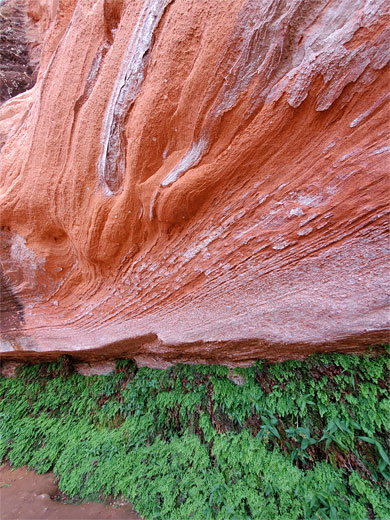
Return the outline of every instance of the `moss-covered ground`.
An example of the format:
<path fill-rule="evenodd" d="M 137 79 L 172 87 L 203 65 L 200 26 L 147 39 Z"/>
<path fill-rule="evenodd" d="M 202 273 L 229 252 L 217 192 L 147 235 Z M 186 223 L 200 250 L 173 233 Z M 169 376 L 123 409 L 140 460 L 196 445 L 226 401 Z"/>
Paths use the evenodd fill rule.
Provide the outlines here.
<path fill-rule="evenodd" d="M 313 356 L 302 362 L 292 361 L 276 364 L 258 362 L 251 368 L 230 370 L 222 366 L 178 365 L 166 370 L 138 368 L 129 360 L 118 361 L 111 375 L 86 377 L 73 372 L 70 358 L 60 358 L 57 363 L 21 366 L 15 378 L 0 378 L 0 459 L 9 461 L 14 466 L 26 465 L 41 473 L 53 470 L 59 479 L 59 487 L 64 493 L 83 499 L 124 496 L 145 519 L 182 520 L 269 520 L 321 519 L 340 520 L 390 519 L 390 357 L 387 349 L 363 356 L 336 354 Z"/>

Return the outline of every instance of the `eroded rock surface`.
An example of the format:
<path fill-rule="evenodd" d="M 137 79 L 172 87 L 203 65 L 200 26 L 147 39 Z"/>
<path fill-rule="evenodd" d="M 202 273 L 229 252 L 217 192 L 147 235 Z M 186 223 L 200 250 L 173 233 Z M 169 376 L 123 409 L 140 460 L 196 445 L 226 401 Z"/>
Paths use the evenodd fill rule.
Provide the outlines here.
<path fill-rule="evenodd" d="M 257 358 L 284 359 L 326 350 L 359 351 L 366 345 L 388 340 L 388 204 L 389 186 L 388 99 L 388 18 L 385 1 L 232 0 L 217 3 L 204 0 L 140 0 L 128 3 L 117 0 L 63 0 L 51 5 L 31 2 L 28 11 L 36 14 L 36 41 L 42 40 L 39 75 L 34 88 L 6 102 L 0 110 L 0 130 L 5 142 L 1 152 L 1 258 L 5 290 L 2 351 L 4 359 L 47 359 L 61 352 L 71 352 L 79 361 L 132 355 L 140 364 L 162 366 L 173 361 L 246 364 Z"/>

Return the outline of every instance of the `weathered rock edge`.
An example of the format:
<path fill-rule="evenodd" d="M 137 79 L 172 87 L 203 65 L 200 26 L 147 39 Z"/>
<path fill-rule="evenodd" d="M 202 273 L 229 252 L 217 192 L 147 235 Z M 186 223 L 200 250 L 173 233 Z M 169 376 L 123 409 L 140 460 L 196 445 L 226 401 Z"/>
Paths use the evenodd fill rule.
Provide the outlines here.
<path fill-rule="evenodd" d="M 279 362 L 288 359 L 302 360 L 314 353 L 323 353 L 342 352 L 346 354 L 359 354 L 366 353 L 372 346 L 388 344 L 389 336 L 388 331 L 380 331 L 373 333 L 366 333 L 363 337 L 351 338 L 314 345 L 301 343 L 285 345 L 275 345 L 261 342 L 257 339 L 249 339 L 238 341 L 198 342 L 175 344 L 166 344 L 158 339 L 156 334 L 120 341 L 97 348 L 93 348 L 82 350 L 51 350 L 46 352 L 32 351 L 17 351 L 1 353 L 0 360 L 4 362 L 30 362 L 35 363 L 53 361 L 63 355 L 69 355 L 74 362 L 87 362 L 91 364 L 120 359 L 134 359 L 138 366 L 146 366 L 158 368 L 164 368 L 177 363 L 204 364 L 213 364 L 216 356 L 224 361 L 219 364 L 227 366 L 251 366 L 258 359 L 262 359 L 272 362 Z M 283 352 L 284 348 L 288 348 L 290 352 L 288 356 Z M 258 357 L 250 357 L 254 351 Z"/>

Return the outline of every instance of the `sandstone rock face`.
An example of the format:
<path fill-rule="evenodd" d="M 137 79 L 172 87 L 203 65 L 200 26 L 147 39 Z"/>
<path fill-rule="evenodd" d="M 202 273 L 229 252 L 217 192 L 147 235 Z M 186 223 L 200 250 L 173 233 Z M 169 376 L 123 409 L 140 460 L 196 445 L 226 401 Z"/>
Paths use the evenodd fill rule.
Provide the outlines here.
<path fill-rule="evenodd" d="M 247 364 L 260 357 L 279 360 L 327 350 L 356 351 L 388 339 L 387 295 L 389 290 L 387 209 L 389 192 L 388 94 L 388 19 L 385 0 L 227 0 L 219 3 L 206 0 L 60 0 L 51 4 L 30 0 L 31 39 L 42 45 L 37 83 L 32 89 L 6 102 L 0 110 L 0 132 L 5 142 L 1 152 L 2 355 L 4 359 L 47 359 L 66 351 L 81 362 L 131 355 L 141 364 L 163 366 L 172 362 Z"/>

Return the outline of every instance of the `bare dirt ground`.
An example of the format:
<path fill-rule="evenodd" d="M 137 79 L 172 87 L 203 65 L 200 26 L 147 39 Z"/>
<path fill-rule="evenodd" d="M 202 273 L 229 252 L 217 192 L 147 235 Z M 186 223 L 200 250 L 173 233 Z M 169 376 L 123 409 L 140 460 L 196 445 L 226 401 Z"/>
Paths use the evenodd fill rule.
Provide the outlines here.
<path fill-rule="evenodd" d="M 117 506 L 94 502 L 79 504 L 66 504 L 50 498 L 59 495 L 58 487 L 55 483 L 55 476 L 51 473 L 40 475 L 28 470 L 24 467 L 12 470 L 9 465 L 2 465 L 0 469 L 0 520 L 109 520 L 136 520 L 141 519 L 133 510 L 129 504 Z"/>

